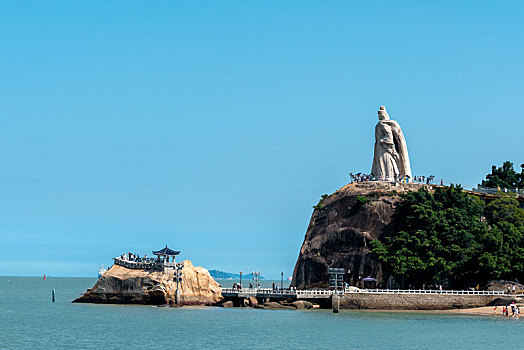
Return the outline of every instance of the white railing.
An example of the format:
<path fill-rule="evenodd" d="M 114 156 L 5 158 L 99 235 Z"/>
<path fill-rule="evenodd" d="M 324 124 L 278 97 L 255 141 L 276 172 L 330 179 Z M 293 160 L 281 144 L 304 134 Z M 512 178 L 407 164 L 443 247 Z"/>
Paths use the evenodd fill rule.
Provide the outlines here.
<path fill-rule="evenodd" d="M 165 262 L 161 260 L 158 260 L 154 258 L 149 258 L 146 260 L 140 261 L 126 260 L 119 257 L 112 259 L 114 260 L 114 264 L 122 266 L 131 269 L 150 269 L 166 267 L 177 267 L 182 263 L 170 262 Z"/>
<path fill-rule="evenodd" d="M 473 188 L 472 191 L 473 192 L 483 193 L 488 194 L 509 193 L 513 193 L 521 196 L 524 195 L 524 189 L 514 189 L 508 188 L 510 189 L 500 188 L 502 189 L 485 187 L 478 186 L 477 188 Z"/>
<path fill-rule="evenodd" d="M 335 294 L 335 290 L 297 290 L 295 294 L 299 297 L 316 296 L 327 296 L 327 297 L 332 295 Z M 340 294 L 342 294 L 342 291 L 339 291 Z"/>
<path fill-rule="evenodd" d="M 125 267 L 131 269 L 151 269 L 155 267 L 156 266 L 156 262 L 138 262 L 126 260 L 119 258 L 114 258 L 114 264 L 117 265 Z"/>
<path fill-rule="evenodd" d="M 407 289 L 409 290 L 395 289 L 360 289 L 356 290 L 346 290 L 346 293 L 363 293 L 386 294 L 435 294 L 458 295 L 504 295 L 504 291 L 488 291 L 466 290 L 419 290 L 415 290 Z"/>
<path fill-rule="evenodd" d="M 306 298 L 310 297 L 314 298 L 329 297 L 335 293 L 340 294 L 415 294 L 460 295 L 505 295 L 504 291 L 487 291 L 465 290 L 427 290 L 421 289 L 417 290 L 409 289 L 353 289 L 339 290 L 335 292 L 334 290 L 322 290 L 318 289 L 308 290 L 274 290 L 271 288 L 254 288 L 250 289 L 246 288 L 241 289 L 231 288 L 222 288 L 222 294 L 236 295 L 263 296 L 272 296 L 276 297 L 281 296 L 295 296 L 299 298 Z"/>
<path fill-rule="evenodd" d="M 261 295 L 294 295 L 295 291 L 293 291 L 286 289 L 274 290 L 271 288 L 244 288 L 240 289 L 234 288 L 222 288 L 222 294 L 238 294 Z"/>

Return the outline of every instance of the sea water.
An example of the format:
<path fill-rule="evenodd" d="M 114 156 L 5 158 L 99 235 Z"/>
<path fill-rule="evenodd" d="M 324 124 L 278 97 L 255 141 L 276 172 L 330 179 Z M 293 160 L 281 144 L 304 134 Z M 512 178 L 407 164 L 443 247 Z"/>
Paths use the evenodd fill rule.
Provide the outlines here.
<path fill-rule="evenodd" d="M 343 310 L 337 315 L 328 310 L 291 311 L 287 310 L 264 310 L 245 308 L 195 307 L 169 308 L 146 306 L 75 304 L 70 302 L 97 282 L 92 278 L 62 278 L 0 277 L 0 349 L 229 349 L 477 349 L 511 349 L 524 348 L 524 320 L 506 319 L 500 317 L 412 313 L 357 311 Z M 51 301 L 52 289 L 56 289 L 56 303 Z"/>

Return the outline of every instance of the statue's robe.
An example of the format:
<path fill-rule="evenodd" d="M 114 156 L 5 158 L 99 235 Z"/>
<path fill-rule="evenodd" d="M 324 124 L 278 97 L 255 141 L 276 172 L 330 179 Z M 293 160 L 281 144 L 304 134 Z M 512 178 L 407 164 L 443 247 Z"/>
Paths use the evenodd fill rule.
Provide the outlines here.
<path fill-rule="evenodd" d="M 382 120 L 377 123 L 375 130 L 375 141 L 374 157 L 371 174 L 377 180 L 394 180 L 397 175 L 404 177 L 408 176 L 412 178 L 410 165 L 406 142 L 400 126 L 396 121 L 390 120 Z"/>

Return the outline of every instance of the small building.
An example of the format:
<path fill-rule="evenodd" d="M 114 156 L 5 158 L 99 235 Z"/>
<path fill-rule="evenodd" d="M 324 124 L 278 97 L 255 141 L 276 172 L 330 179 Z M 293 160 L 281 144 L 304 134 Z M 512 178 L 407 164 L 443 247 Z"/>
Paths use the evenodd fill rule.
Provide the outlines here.
<path fill-rule="evenodd" d="M 175 251 L 171 249 L 166 245 L 163 249 L 157 251 L 153 251 L 153 254 L 157 256 L 159 260 L 163 262 L 163 266 L 175 266 L 175 257 L 180 254 L 180 251 Z M 170 259 L 171 257 L 171 261 L 169 261 Z"/>

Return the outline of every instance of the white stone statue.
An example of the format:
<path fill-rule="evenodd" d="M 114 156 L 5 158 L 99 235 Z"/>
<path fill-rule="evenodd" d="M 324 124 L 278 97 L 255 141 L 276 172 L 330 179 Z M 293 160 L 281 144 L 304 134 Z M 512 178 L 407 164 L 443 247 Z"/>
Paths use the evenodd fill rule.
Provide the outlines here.
<path fill-rule="evenodd" d="M 409 158 L 405 139 L 399 124 L 396 121 L 390 120 L 388 115 L 384 106 L 380 106 L 378 113 L 379 121 L 375 128 L 375 138 L 374 157 L 371 174 L 377 180 L 391 181 L 399 178 L 397 176 L 412 178 Z"/>

